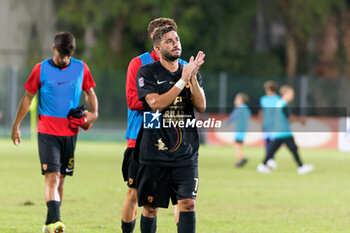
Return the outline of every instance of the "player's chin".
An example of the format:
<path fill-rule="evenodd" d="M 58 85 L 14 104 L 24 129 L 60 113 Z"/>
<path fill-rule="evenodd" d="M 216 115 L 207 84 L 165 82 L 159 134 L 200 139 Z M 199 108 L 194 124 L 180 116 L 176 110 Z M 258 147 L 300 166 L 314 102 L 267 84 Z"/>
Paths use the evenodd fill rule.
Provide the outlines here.
<path fill-rule="evenodd" d="M 175 50 L 173 51 L 172 52 L 172 56 L 179 58 L 181 55 L 182 51 L 180 50 Z"/>

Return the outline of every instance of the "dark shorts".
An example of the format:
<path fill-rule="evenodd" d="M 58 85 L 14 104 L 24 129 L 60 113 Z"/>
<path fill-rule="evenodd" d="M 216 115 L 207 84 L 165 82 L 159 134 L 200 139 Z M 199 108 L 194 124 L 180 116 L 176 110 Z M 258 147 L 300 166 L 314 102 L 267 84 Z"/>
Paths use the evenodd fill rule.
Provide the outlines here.
<path fill-rule="evenodd" d="M 39 153 L 41 165 L 42 173 L 43 174 L 51 172 L 60 172 L 61 174 L 68 175 L 72 176 L 74 169 L 74 154 L 77 136 L 78 135 L 70 136 L 57 136 L 40 133 L 38 133 L 38 139 Z"/>
<path fill-rule="evenodd" d="M 171 199 L 174 206 L 178 200 L 189 199 L 196 199 L 198 187 L 198 166 L 190 167 L 160 167 L 143 164 L 140 164 L 140 167 L 137 180 L 138 180 L 138 202 L 139 206 L 145 206 L 168 208 L 169 203 L 169 199 Z"/>
<path fill-rule="evenodd" d="M 132 188 L 136 188 L 136 180 L 139 167 L 139 163 L 135 158 L 135 148 L 127 148 L 124 153 L 124 157 L 122 165 L 122 170 L 124 181 L 128 181 L 127 182 L 128 187 Z"/>

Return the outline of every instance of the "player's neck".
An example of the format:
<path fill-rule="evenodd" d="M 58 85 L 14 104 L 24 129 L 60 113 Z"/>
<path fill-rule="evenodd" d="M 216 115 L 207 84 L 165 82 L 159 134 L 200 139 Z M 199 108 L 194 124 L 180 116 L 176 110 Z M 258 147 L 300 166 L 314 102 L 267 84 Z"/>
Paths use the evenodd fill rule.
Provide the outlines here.
<path fill-rule="evenodd" d="M 160 62 L 164 68 L 165 68 L 171 72 L 175 72 L 177 71 L 179 66 L 178 59 L 177 59 L 174 61 L 170 61 L 163 59 L 165 58 L 160 57 Z"/>

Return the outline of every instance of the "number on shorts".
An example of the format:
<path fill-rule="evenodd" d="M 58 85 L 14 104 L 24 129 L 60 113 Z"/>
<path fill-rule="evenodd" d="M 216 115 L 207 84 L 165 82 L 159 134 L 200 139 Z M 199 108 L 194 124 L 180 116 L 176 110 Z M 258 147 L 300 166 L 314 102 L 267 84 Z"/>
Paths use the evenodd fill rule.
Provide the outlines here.
<path fill-rule="evenodd" d="M 74 167 L 74 158 L 70 158 L 69 161 L 68 165 L 68 169 L 73 169 Z"/>

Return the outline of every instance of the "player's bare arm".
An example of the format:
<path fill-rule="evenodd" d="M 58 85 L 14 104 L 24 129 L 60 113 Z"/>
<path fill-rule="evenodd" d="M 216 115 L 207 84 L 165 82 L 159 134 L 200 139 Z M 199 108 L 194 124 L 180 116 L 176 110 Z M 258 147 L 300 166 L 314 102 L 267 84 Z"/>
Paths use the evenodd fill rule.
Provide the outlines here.
<path fill-rule="evenodd" d="M 89 91 L 85 92 L 84 91 L 85 96 L 85 100 L 88 106 L 89 106 L 90 112 L 85 112 L 87 119 L 87 123 L 86 121 L 85 125 L 89 125 L 96 121 L 98 117 L 98 102 L 97 97 L 92 87 Z"/>
<path fill-rule="evenodd" d="M 154 93 L 149 94 L 145 96 L 145 99 L 147 103 L 151 108 L 153 111 L 157 111 L 157 110 L 161 111 L 171 104 L 174 100 L 181 92 L 184 87 L 185 87 L 186 83 L 190 81 L 192 74 L 197 67 L 196 63 L 192 56 L 192 58 L 187 66 L 184 66 L 182 73 L 181 79 L 178 82 L 180 85 L 177 84 L 172 87 L 169 91 L 161 95 Z M 181 83 L 183 84 L 182 86 Z"/>
<path fill-rule="evenodd" d="M 306 123 L 306 119 L 304 117 L 300 117 L 293 114 L 290 114 L 288 118 L 289 121 L 292 122 L 298 122 L 304 125 Z"/>
<path fill-rule="evenodd" d="M 19 129 L 20 125 L 27 113 L 31 104 L 33 97 L 34 99 L 34 94 L 31 93 L 27 91 L 22 98 L 19 106 L 17 112 L 15 120 L 12 127 L 12 135 L 11 135 L 13 143 L 17 146 L 21 143 L 21 134 Z"/>
<path fill-rule="evenodd" d="M 195 108 L 198 112 L 202 113 L 205 111 L 206 107 L 206 100 L 204 90 L 199 86 L 197 78 L 197 73 L 199 69 L 204 63 L 205 54 L 201 51 L 199 51 L 194 62 L 196 64 L 196 68 L 194 69 L 194 73 L 192 73 L 190 83 L 191 96 L 193 104 Z M 190 62 L 193 58 L 192 56 Z"/>
<path fill-rule="evenodd" d="M 191 83 L 190 87 L 191 93 L 192 102 L 197 112 L 201 113 L 205 112 L 206 108 L 206 100 L 204 90 L 199 86 L 196 75 L 193 75 L 193 76 L 190 83 Z"/>

